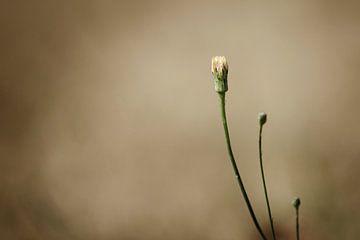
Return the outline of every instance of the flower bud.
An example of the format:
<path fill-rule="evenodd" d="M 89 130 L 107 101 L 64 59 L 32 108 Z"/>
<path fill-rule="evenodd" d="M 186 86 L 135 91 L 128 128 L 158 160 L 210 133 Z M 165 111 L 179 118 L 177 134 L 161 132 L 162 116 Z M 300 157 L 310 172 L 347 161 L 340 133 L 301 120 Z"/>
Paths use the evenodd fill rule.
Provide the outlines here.
<path fill-rule="evenodd" d="M 258 120 L 260 125 L 262 126 L 266 123 L 267 119 L 267 114 L 264 112 L 260 112 L 258 115 Z"/>
<path fill-rule="evenodd" d="M 213 75 L 215 86 L 215 91 L 219 93 L 225 93 L 228 89 L 227 79 L 228 69 L 228 65 L 225 57 L 221 56 L 217 56 L 212 58 L 211 70 Z"/>
<path fill-rule="evenodd" d="M 292 202 L 292 206 L 293 204 L 294 208 L 298 209 L 301 203 L 300 198 L 296 197 L 298 198 L 295 198 Z"/>

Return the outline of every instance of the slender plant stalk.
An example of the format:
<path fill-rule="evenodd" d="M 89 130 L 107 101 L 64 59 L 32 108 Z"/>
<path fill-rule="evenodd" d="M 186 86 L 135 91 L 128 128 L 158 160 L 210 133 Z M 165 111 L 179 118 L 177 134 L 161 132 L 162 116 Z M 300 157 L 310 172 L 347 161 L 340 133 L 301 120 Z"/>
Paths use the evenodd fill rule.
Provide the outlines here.
<path fill-rule="evenodd" d="M 261 173 L 263 186 L 266 200 L 267 207 L 269 218 L 270 223 L 272 232 L 272 238 L 275 240 L 276 240 L 275 230 L 274 227 L 269 200 L 267 190 L 265 178 L 263 166 L 262 149 L 262 134 L 263 124 L 260 123 L 259 138 L 259 154 Z"/>
<path fill-rule="evenodd" d="M 233 154 L 231 145 L 228 127 L 227 122 L 225 107 L 225 92 L 218 92 L 220 100 L 220 105 L 221 109 L 222 119 L 225 135 L 229 157 L 231 161 L 232 166 L 243 196 L 245 200 L 248 209 L 250 213 L 252 219 L 257 229 L 263 240 L 266 240 L 266 237 L 262 230 L 260 225 L 253 210 L 252 206 L 247 194 L 243 183 Z"/>
<path fill-rule="evenodd" d="M 300 240 L 300 236 L 299 225 L 299 208 L 296 208 L 296 234 L 297 240 Z"/>
<path fill-rule="evenodd" d="M 300 198 L 296 197 L 298 198 L 295 198 L 292 202 L 292 204 L 296 211 L 296 239 L 298 240 L 300 239 L 299 222 L 299 208 L 301 204 L 301 202 Z"/>

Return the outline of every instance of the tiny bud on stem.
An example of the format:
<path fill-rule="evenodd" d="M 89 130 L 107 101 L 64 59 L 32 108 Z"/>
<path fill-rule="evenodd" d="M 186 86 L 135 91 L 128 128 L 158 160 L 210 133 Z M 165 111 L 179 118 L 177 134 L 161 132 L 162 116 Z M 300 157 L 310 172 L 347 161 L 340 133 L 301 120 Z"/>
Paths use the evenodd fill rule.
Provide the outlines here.
<path fill-rule="evenodd" d="M 301 203 L 300 198 L 296 197 L 298 198 L 296 198 L 292 201 L 292 205 L 293 205 L 295 209 L 298 209 Z"/>
<path fill-rule="evenodd" d="M 267 120 L 267 114 L 264 112 L 260 112 L 258 115 L 259 124 L 261 125 L 261 126 L 265 124 Z"/>

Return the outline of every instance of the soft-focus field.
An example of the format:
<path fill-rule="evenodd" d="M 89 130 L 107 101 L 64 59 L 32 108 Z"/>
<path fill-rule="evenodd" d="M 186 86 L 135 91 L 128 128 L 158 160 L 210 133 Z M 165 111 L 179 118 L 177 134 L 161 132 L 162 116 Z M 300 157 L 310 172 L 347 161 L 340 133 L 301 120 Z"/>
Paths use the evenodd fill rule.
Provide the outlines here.
<path fill-rule="evenodd" d="M 303 239 L 357 239 L 360 222 L 360 195 L 358 178 L 360 166 L 360 110 L 360 6 L 354 1 L 89 1 L 4 1 L 0 2 L 0 237 L 5 240 L 178 240 L 221 240 L 258 239 L 239 191 L 227 158 L 216 94 L 211 80 L 210 63 L 212 55 L 226 55 L 229 63 L 228 115 L 236 157 L 256 211 L 264 225 L 268 224 L 258 168 L 257 149 L 257 112 L 268 112 L 268 122 L 264 130 L 264 161 L 275 224 L 283 240 L 291 240 L 294 236 L 294 211 L 290 204 L 294 196 L 301 196 L 301 227 Z"/>

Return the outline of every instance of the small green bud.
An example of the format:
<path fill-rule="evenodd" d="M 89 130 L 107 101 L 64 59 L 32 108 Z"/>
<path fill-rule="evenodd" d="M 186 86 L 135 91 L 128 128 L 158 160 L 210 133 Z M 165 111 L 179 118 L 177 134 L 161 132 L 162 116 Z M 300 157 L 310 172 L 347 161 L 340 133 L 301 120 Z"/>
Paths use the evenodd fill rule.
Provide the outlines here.
<path fill-rule="evenodd" d="M 293 204 L 294 208 L 298 209 L 301 203 L 300 198 L 296 197 L 298 198 L 295 198 L 292 202 L 292 206 Z"/>
<path fill-rule="evenodd" d="M 211 70 L 213 75 L 215 86 L 215 91 L 219 93 L 225 93 L 228 89 L 227 77 L 228 73 L 228 65 L 225 57 L 223 56 L 217 56 L 212 58 Z"/>
<path fill-rule="evenodd" d="M 258 119 L 259 123 L 261 126 L 265 124 L 267 120 L 267 114 L 264 112 L 260 112 L 258 115 Z"/>

